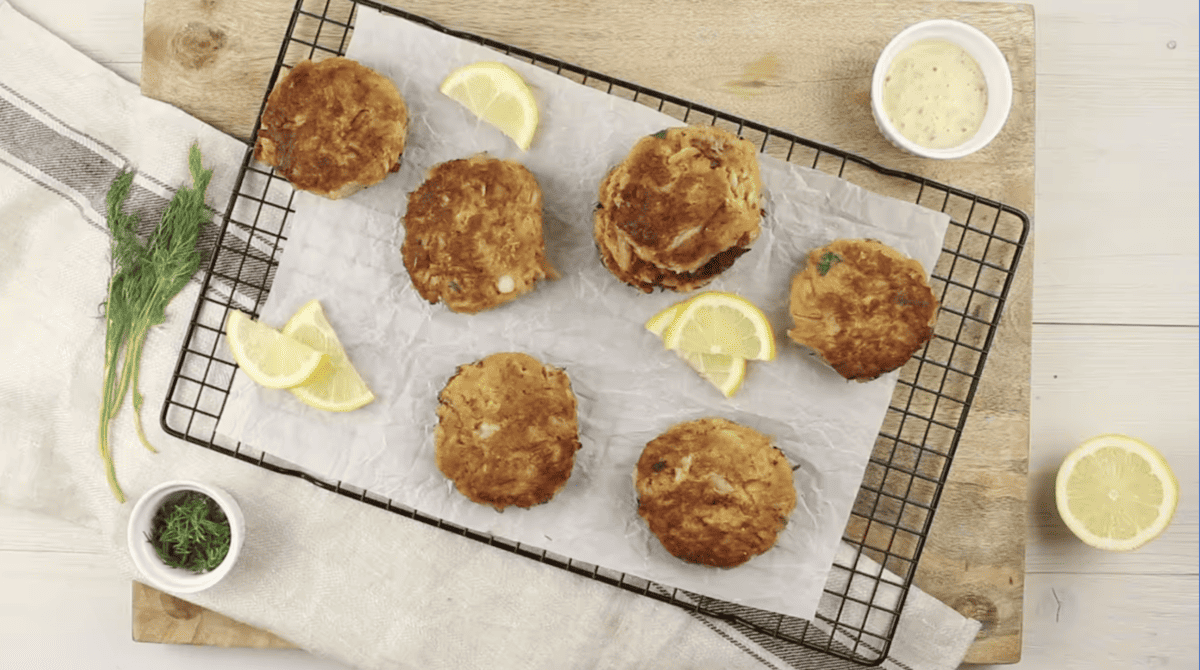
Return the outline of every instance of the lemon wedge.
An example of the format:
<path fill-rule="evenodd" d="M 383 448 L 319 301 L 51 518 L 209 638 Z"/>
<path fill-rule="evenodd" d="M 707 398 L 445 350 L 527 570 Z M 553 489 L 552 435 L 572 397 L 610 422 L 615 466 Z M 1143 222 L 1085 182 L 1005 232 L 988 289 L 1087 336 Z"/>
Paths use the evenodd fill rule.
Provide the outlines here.
<path fill-rule="evenodd" d="M 281 389 L 294 387 L 305 383 L 311 379 L 327 356 L 321 352 L 296 340 L 265 324 L 253 320 L 243 312 L 233 309 L 227 318 L 225 329 L 226 338 L 234 359 L 238 365 L 253 381 L 267 388 Z"/>
<path fill-rule="evenodd" d="M 511 139 L 523 150 L 528 150 L 539 122 L 539 114 L 532 90 L 517 72 L 508 66 L 495 62 L 477 62 L 456 69 L 444 79 L 439 89 L 444 94 L 460 103 L 480 118 L 497 128 Z"/>
<path fill-rule="evenodd" d="M 775 356 L 774 334 L 770 324 L 763 312 L 751 302 L 736 294 L 710 291 L 698 295 L 682 304 L 678 313 L 665 328 L 662 337 L 666 347 L 692 353 L 719 354 L 750 360 L 772 360 Z"/>
<path fill-rule="evenodd" d="M 1059 468 L 1056 480 L 1056 506 L 1061 517 L 1071 531 L 1089 546 L 1111 551 L 1127 551 L 1139 548 L 1161 534 L 1171 522 L 1178 502 L 1178 482 L 1169 465 L 1159 452 L 1143 442 L 1124 435 L 1109 434 L 1090 439 L 1073 450 Z"/>
<path fill-rule="evenodd" d="M 328 365 L 319 370 L 307 383 L 289 389 L 300 401 L 314 408 L 328 411 L 345 412 L 357 409 L 373 401 L 375 397 L 349 360 L 319 301 L 314 300 L 301 307 L 289 320 L 281 332 L 323 353 L 328 357 Z"/>
<path fill-rule="evenodd" d="M 675 349 L 676 354 L 685 360 L 687 364 L 719 390 L 727 397 L 732 397 L 742 385 L 746 371 L 746 362 L 744 358 L 717 353 L 701 353 Z M 660 338 L 666 329 L 680 313 L 688 301 L 683 301 L 670 306 L 651 317 L 645 324 L 646 329 Z"/>
<path fill-rule="evenodd" d="M 678 352 L 689 365 L 727 397 L 731 397 L 740 389 L 745 377 L 747 363 L 745 359 L 721 354 L 713 354 L 682 352 Z"/>
<path fill-rule="evenodd" d="M 645 328 L 656 336 L 661 337 L 666 329 L 678 314 L 685 301 L 671 305 L 650 318 L 645 324 Z"/>

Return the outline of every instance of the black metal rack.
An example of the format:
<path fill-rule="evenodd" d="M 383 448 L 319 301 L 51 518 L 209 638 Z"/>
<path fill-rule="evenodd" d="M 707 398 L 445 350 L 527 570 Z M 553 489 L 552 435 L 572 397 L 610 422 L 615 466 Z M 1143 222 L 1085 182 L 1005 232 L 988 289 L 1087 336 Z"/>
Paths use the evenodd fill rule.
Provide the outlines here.
<path fill-rule="evenodd" d="M 698 616 L 722 619 L 787 662 L 817 650 L 869 667 L 885 660 L 982 373 L 1030 227 L 1029 217 L 1017 209 L 944 184 L 881 166 L 864 158 L 745 119 L 486 38 L 449 29 L 428 20 L 370 0 L 297 0 L 267 91 L 272 89 L 282 70 L 307 57 L 344 54 L 360 4 L 527 61 L 576 82 L 652 107 L 688 123 L 712 123 L 756 143 L 765 154 L 833 174 L 871 190 L 949 213 L 952 219 L 931 282 L 942 304 L 933 340 L 903 368 L 842 539 L 855 550 L 853 560 L 834 562 L 815 620 L 809 621 L 726 602 L 658 584 L 451 524 L 340 482 L 330 482 L 244 444 L 217 435 L 216 428 L 231 386 L 235 364 L 220 343 L 227 312 L 235 307 L 256 315 L 266 300 L 283 247 L 294 193 L 287 181 L 253 159 L 252 145 L 246 151 L 161 413 L 163 429 L 178 438 L 392 512 L 620 588 L 684 608 Z M 876 570 L 859 564 L 865 556 L 895 575 L 887 580 Z"/>

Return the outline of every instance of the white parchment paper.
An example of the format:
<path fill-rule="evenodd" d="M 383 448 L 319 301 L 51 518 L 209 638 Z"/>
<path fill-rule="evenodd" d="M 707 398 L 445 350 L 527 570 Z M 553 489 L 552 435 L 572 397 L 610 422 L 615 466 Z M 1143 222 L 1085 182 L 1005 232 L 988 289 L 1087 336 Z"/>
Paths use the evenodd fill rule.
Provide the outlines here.
<path fill-rule="evenodd" d="M 346 200 L 330 201 L 299 192 L 284 252 L 260 319 L 277 327 L 313 297 L 321 301 L 348 354 L 379 399 L 352 414 L 330 414 L 306 408 L 287 392 L 260 388 L 238 372 L 217 431 L 326 478 L 363 489 L 437 517 L 582 561 L 722 599 L 811 620 L 895 385 L 896 372 L 864 384 L 846 381 L 786 339 L 788 284 L 809 250 L 838 238 L 871 236 L 933 267 L 948 223 L 946 215 L 874 194 L 824 173 L 760 156 L 767 210 L 762 235 L 734 266 L 704 289 L 738 292 L 763 308 L 777 333 L 777 360 L 750 362 L 745 384 L 735 397 L 727 400 L 642 327 L 652 314 L 687 295 L 668 293 L 644 294 L 617 281 L 602 265 L 590 233 L 599 182 L 640 137 L 681 122 L 644 106 L 616 98 L 476 45 L 361 7 L 347 55 L 395 80 L 410 109 L 409 140 L 400 172 Z M 548 259 L 563 275 L 504 307 L 464 316 L 424 302 L 412 287 L 399 254 L 407 196 L 435 163 L 481 152 L 518 161 L 529 167 L 544 191 Z M 794 466 L 798 505 L 774 549 L 727 571 L 688 564 L 668 555 L 637 514 L 632 472 L 644 445 L 674 423 L 718 415 L 770 434 Z M 500 351 L 521 351 L 566 370 L 577 398 L 581 447 L 569 484 L 549 503 L 527 510 L 511 508 L 502 513 L 466 500 L 437 470 L 432 449 L 438 393 L 458 366 Z M 502 60 L 521 72 L 537 94 L 542 121 L 532 148 L 523 154 L 511 141 L 438 92 L 438 84 L 454 67 L 480 60 Z"/>

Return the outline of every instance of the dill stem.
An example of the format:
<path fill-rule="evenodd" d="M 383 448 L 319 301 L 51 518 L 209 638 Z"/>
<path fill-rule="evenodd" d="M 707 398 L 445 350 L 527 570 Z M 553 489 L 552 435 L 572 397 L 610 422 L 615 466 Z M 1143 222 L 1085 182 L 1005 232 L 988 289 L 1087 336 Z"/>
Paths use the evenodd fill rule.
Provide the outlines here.
<path fill-rule="evenodd" d="M 138 384 L 142 351 L 151 326 L 148 324 L 140 326 L 131 336 L 126 363 L 127 367 L 130 361 L 134 361 L 131 377 L 132 400 L 134 421 L 137 434 L 142 444 L 152 453 L 158 453 L 157 449 L 151 445 L 146 436 L 143 427 L 140 414 L 144 399 L 138 388 Z"/>
<path fill-rule="evenodd" d="M 144 399 L 139 389 L 140 366 L 143 348 L 151 328 L 162 323 L 152 318 L 151 313 L 160 300 L 160 296 L 166 288 L 164 277 L 157 277 L 150 295 L 153 299 L 146 303 L 131 323 L 127 347 L 126 368 L 132 368 L 130 379 L 135 428 L 140 441 L 151 453 L 158 453 L 157 449 L 151 444 L 145 434 L 140 415 Z M 167 296 L 165 301 L 169 302 L 171 296 Z M 162 309 L 166 310 L 164 302 Z"/>
<path fill-rule="evenodd" d="M 106 468 L 106 476 L 111 490 L 117 500 L 121 503 L 125 502 L 126 498 L 116 478 L 115 467 L 109 439 L 110 426 L 114 412 L 111 408 L 111 402 L 106 398 L 102 403 L 99 431 L 99 451 Z M 106 387 L 106 396 L 111 392 Z"/>
<path fill-rule="evenodd" d="M 109 441 L 110 425 L 125 395 L 125 388 L 117 374 L 117 364 L 120 358 L 122 336 L 126 328 L 121 328 L 112 315 L 111 304 L 106 311 L 106 327 L 107 333 L 105 351 L 105 376 L 100 415 L 99 438 L 99 452 L 106 465 L 106 476 L 111 489 L 118 502 L 124 503 L 126 498 L 117 480 Z M 112 287 L 115 279 L 110 281 L 109 293 L 112 297 Z"/>
<path fill-rule="evenodd" d="M 115 466 L 108 443 L 108 422 L 102 418 L 100 430 L 100 453 L 106 465 L 106 476 L 111 490 L 119 503 L 124 503 L 126 498 L 117 480 L 115 470 Z"/>
<path fill-rule="evenodd" d="M 106 475 L 111 489 L 118 502 L 124 503 L 126 498 L 117 480 L 109 439 L 111 422 L 119 408 L 120 402 L 119 398 L 124 396 L 124 388 L 118 393 L 117 389 L 120 381 L 115 374 L 111 374 L 106 381 L 101 406 L 99 433 L 99 446 L 100 454 L 106 465 Z M 115 372 L 116 355 L 112 358 Z"/>
<path fill-rule="evenodd" d="M 140 321 L 137 330 L 129 329 L 130 334 L 125 347 L 125 354 L 117 387 L 110 402 L 111 412 L 106 419 L 110 422 L 114 418 L 124 401 L 125 395 L 136 378 L 139 367 L 141 346 L 144 342 L 148 327 L 141 325 Z M 153 452 L 157 453 L 155 449 L 146 442 L 138 418 L 138 392 L 135 385 L 133 391 L 135 421 L 139 435 L 142 436 L 143 443 Z M 114 489 L 119 501 L 124 502 L 124 496 L 119 491 L 119 485 Z M 112 464 L 111 451 L 109 451 L 108 466 L 112 471 Z M 110 478 L 110 484 L 116 485 L 114 472 Z M 107 431 L 104 438 L 107 445 Z"/>

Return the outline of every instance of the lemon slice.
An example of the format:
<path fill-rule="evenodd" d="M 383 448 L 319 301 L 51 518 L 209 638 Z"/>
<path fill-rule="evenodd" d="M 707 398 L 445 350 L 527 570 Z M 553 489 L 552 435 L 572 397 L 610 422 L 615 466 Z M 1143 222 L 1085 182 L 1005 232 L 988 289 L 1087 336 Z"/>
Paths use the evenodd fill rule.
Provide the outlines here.
<path fill-rule="evenodd" d="M 694 353 L 719 354 L 750 360 L 772 360 L 775 355 L 774 335 L 770 323 L 759 308 L 741 296 L 729 293 L 710 291 L 698 295 L 684 303 L 679 312 L 662 333 L 663 341 L 668 348 Z"/>
<path fill-rule="evenodd" d="M 454 70 L 443 81 L 439 89 L 444 94 L 462 104 L 477 116 L 497 128 L 512 139 L 523 150 L 528 150 L 539 122 L 539 115 L 536 102 L 531 89 L 517 72 L 508 66 L 494 62 L 477 62 Z"/>
<path fill-rule="evenodd" d="M 675 352 L 705 379 L 711 383 L 727 397 L 734 395 L 741 386 L 746 373 L 746 359 L 720 354 L 688 352 L 676 349 Z M 651 317 L 645 324 L 646 329 L 657 336 L 661 336 L 678 315 L 687 301 L 683 301 L 670 306 Z"/>
<path fill-rule="evenodd" d="M 227 341 L 234 359 L 242 370 L 255 382 L 265 387 L 279 389 L 294 387 L 304 383 L 314 376 L 322 362 L 328 359 L 325 354 L 292 338 L 265 324 L 253 320 L 243 312 L 233 309 L 227 318 L 225 330 Z"/>
<path fill-rule="evenodd" d="M 283 333 L 325 354 L 328 358 L 328 365 L 321 368 L 306 384 L 289 389 L 300 401 L 314 408 L 328 411 L 343 412 L 355 410 L 373 401 L 375 396 L 369 389 L 349 360 L 319 301 L 313 300 L 306 304 L 291 317 L 283 329 Z"/>
<path fill-rule="evenodd" d="M 1128 551 L 1142 546 L 1162 533 L 1172 520 L 1178 500 L 1178 482 L 1167 462 L 1154 448 L 1131 437 L 1111 434 L 1093 438 L 1080 445 L 1067 456 L 1058 472 L 1056 482 L 1056 503 L 1060 516 L 1073 533 L 1090 546 L 1111 551 Z"/>

